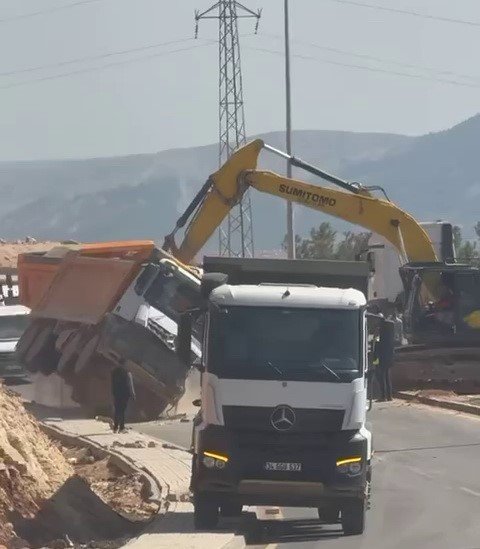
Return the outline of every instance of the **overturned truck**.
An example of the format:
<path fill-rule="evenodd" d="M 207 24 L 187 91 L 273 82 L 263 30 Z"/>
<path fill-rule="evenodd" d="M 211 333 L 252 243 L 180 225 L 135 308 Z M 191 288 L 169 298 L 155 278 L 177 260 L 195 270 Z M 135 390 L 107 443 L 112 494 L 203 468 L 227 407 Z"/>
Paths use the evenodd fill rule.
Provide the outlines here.
<path fill-rule="evenodd" d="M 105 413 L 110 407 L 110 372 L 120 358 L 124 359 L 134 378 L 137 398 L 130 413 L 132 419 L 147 420 L 155 418 L 168 407 L 175 405 L 184 392 L 184 384 L 188 371 L 176 357 L 174 350 L 178 316 L 185 311 L 199 306 L 199 272 L 193 268 L 184 266 L 148 241 L 128 241 L 79 245 L 75 244 L 62 245 L 46 252 L 26 253 L 18 257 L 18 277 L 21 302 L 32 309 L 32 320 L 17 346 L 18 357 L 27 370 L 48 375 L 56 372 L 72 389 L 72 399 L 92 414 Z M 201 336 L 201 326 L 196 326 L 192 346 L 192 358 L 200 354 L 198 341 Z"/>

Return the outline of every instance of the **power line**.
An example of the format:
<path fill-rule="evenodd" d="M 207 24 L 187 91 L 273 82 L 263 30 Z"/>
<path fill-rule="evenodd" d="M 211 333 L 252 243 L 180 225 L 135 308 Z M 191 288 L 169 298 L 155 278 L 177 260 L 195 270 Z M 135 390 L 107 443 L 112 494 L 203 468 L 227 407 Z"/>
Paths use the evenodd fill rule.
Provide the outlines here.
<path fill-rule="evenodd" d="M 103 54 L 72 59 L 50 64 L 34 66 L 16 70 L 0 72 L 0 76 L 10 76 L 54 68 L 56 68 L 73 64 L 87 62 L 130 53 L 134 53 L 151 49 L 184 42 L 193 41 L 193 38 L 185 38 L 161 43 L 151 44 L 134 48 L 114 51 Z"/>
<path fill-rule="evenodd" d="M 416 79 L 431 81 L 476 89 L 480 88 L 480 84 L 477 85 L 473 83 L 461 82 L 444 78 L 437 78 L 432 76 L 424 75 L 414 74 L 391 70 L 372 67 L 350 63 L 346 63 L 310 56 L 299 54 L 293 54 L 294 57 L 306 60 L 338 66 L 385 74 Z M 249 46 L 244 46 L 249 49 L 283 56 L 285 52 L 278 50 L 274 50 Z"/>
<path fill-rule="evenodd" d="M 78 0 L 70 4 L 61 5 L 33 12 L 26 13 L 4 18 L 0 18 L 0 23 L 5 23 L 20 20 L 26 19 L 42 15 L 53 13 L 57 11 L 68 9 L 73 7 L 100 2 L 105 0 Z"/>
<path fill-rule="evenodd" d="M 360 53 L 349 50 L 345 50 L 333 47 L 323 46 L 323 45 L 301 40 L 293 40 L 294 43 L 301 45 L 307 46 L 326 51 L 343 55 L 346 55 L 362 59 L 370 60 L 382 63 L 389 63 L 397 66 L 409 68 L 417 70 L 424 70 L 439 75 L 451 76 L 455 78 L 461 78 L 471 80 L 480 83 L 480 76 L 470 75 L 426 66 L 402 62 L 394 59 L 380 57 L 368 54 Z M 284 39 L 279 35 L 261 33 L 261 35 L 279 40 Z"/>
<path fill-rule="evenodd" d="M 361 7 L 398 14 L 412 16 L 430 20 L 440 21 L 442 22 L 459 24 L 476 27 L 480 27 L 480 21 L 474 21 L 432 15 L 412 10 L 398 8 L 394 8 L 361 2 L 356 0 L 329 0 L 336 3 Z"/>
<path fill-rule="evenodd" d="M 138 58 L 113 62 L 96 67 L 92 67 L 49 76 L 26 80 L 19 82 L 0 86 L 0 89 L 7 89 L 24 86 L 24 85 L 63 78 L 87 73 L 99 71 L 118 66 L 126 65 L 159 57 L 175 53 L 182 52 L 219 43 L 215 40 L 212 40 L 205 43 L 192 46 L 164 52 L 160 52 L 146 56 L 136 57 Z"/>

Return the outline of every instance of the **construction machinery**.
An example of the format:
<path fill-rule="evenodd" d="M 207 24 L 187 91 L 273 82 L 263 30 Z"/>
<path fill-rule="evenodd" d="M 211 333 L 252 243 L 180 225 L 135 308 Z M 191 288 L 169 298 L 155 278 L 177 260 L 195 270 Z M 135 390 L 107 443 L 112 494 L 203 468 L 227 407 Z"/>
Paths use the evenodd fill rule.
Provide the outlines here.
<path fill-rule="evenodd" d="M 193 268 L 183 266 L 167 254 L 155 247 L 152 241 L 130 241 L 58 246 L 47 252 L 23 254 L 18 260 L 20 293 L 22 303 L 32 308 L 32 321 L 17 345 L 17 356 L 29 371 L 47 375 L 55 373 L 61 376 L 72 389 L 72 399 L 93 413 L 107 413 L 110 405 L 110 371 L 120 358 L 124 359 L 133 375 L 137 398 L 130 412 L 130 418 L 154 419 L 167 407 L 175 404 L 183 393 L 187 372 L 175 356 L 174 347 L 178 317 L 183 311 L 198 305 L 198 276 Z M 199 355 L 198 333 L 192 340 L 192 355 Z"/>
<path fill-rule="evenodd" d="M 480 274 L 478 269 L 448 261 L 448 254 L 439 255 L 426 230 L 410 215 L 391 202 L 381 188 L 350 183 L 255 140 L 237 150 L 219 170 L 210 176 L 179 219 L 173 232 L 166 237 L 161 251 L 151 241 L 90 244 L 70 243 L 45 254 L 24 254 L 19 257 L 18 270 L 21 303 L 32 309 L 33 322 L 19 342 L 18 353 L 30 371 L 59 372 L 74 388 L 74 399 L 92 409 L 108 403 L 108 373 L 119 356 L 127 356 L 129 366 L 144 394 L 137 401 L 137 417 L 152 418 L 168 405 L 177 402 L 183 391 L 183 383 L 188 372 L 175 356 L 174 343 L 179 314 L 200 301 L 201 271 L 190 264 L 229 212 L 250 188 L 300 204 L 358 225 L 380 236 L 394 248 L 399 258 L 403 291 L 402 304 L 405 332 L 409 344 L 398 350 L 394 375 L 397 387 L 443 387 L 465 392 L 479 392 L 478 362 L 480 358 Z M 289 159 L 291 164 L 340 188 L 324 187 L 257 169 L 259 154 L 264 149 Z M 198 356 L 203 327 L 199 325 L 190 351 Z M 176 247 L 175 235 L 185 228 L 182 242 Z"/>
<path fill-rule="evenodd" d="M 366 407 L 368 360 L 366 300 L 365 295 L 368 277 L 368 264 L 359 262 L 270 260 L 244 258 L 205 258 L 201 292 L 205 300 L 204 306 L 183 316 L 180 322 L 177 351 L 185 364 L 189 365 L 192 325 L 197 316 L 206 317 L 201 366 L 197 366 L 202 375 L 200 416 L 194 421 L 191 487 L 193 498 L 195 527 L 201 529 L 214 529 L 220 516 L 240 515 L 243 506 L 257 505 L 316 508 L 320 521 L 327 523 L 341 522 L 345 535 L 363 534 L 370 493 L 372 436 L 366 422 Z"/>
<path fill-rule="evenodd" d="M 400 259 L 400 274 L 403 285 L 402 304 L 405 334 L 409 344 L 398 351 L 394 376 L 398 388 L 423 386 L 448 388 L 464 392 L 479 391 L 480 379 L 477 365 L 480 358 L 480 271 L 467 265 L 454 263 L 454 254 L 445 253 L 438 257 L 432 240 L 419 222 L 388 199 L 384 189 L 348 182 L 323 171 L 297 158 L 289 156 L 257 139 L 240 148 L 217 172 L 211 175 L 177 222 L 174 231 L 166 237 L 164 246 L 180 261 L 187 263 L 195 257 L 234 205 L 238 203 L 247 189 L 252 188 L 264 193 L 283 198 L 360 226 L 380 236 L 394 247 Z M 281 176 L 272 172 L 256 169 L 261 150 L 267 150 L 288 159 L 295 166 L 340 188 L 324 187 Z M 176 232 L 187 226 L 181 244 L 177 247 L 175 240 Z M 447 223 L 445 231 L 451 230 Z"/>

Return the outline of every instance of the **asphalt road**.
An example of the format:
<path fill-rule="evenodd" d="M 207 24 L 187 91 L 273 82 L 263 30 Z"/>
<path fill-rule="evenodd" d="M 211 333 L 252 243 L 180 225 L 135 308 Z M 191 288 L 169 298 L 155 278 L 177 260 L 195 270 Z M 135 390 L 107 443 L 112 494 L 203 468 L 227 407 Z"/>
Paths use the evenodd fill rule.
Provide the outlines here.
<path fill-rule="evenodd" d="M 367 529 L 363 536 L 343 537 L 340 527 L 319 525 L 314 510 L 282 508 L 272 517 L 265 508 L 254 509 L 261 521 L 244 520 L 241 524 L 227 526 L 238 534 L 227 549 L 237 549 L 245 546 L 268 549 L 276 547 L 293 549 L 336 548 L 400 549 L 480 549 L 480 418 L 426 407 L 395 402 L 375 405 L 370 415 L 373 426 L 375 452 L 371 507 L 367 517 Z M 157 422 L 134 425 L 134 429 L 181 446 L 190 446 L 191 423 Z M 18 391 L 27 399 L 33 397 L 30 384 L 14 384 L 11 388 Z"/>
<path fill-rule="evenodd" d="M 244 534 L 249 547 L 305 549 L 322 548 L 417 549 L 480 549 L 480 418 L 396 402 L 375 405 L 369 416 L 373 424 L 375 455 L 371 507 L 367 517 L 367 529 L 363 536 L 343 537 L 340 527 L 318 525 L 314 510 L 281 508 L 273 521 L 261 522 Z M 174 422 L 169 424 L 150 423 L 136 426 L 141 431 L 186 447 L 189 443 L 191 424 Z M 262 519 L 266 517 L 264 508 L 257 511 Z M 237 538 L 232 547 L 244 547 Z"/>

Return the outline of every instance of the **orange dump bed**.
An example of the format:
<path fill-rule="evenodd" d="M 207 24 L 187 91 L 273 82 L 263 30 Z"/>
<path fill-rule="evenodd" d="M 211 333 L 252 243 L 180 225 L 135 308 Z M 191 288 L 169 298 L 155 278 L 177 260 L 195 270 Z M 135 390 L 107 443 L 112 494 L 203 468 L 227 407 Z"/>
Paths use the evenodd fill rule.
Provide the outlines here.
<path fill-rule="evenodd" d="M 132 260 L 112 258 L 101 258 L 80 256 L 77 252 L 68 255 L 60 266 L 50 285 L 32 312 L 33 316 L 71 322 L 78 322 L 88 324 L 97 324 L 114 306 L 139 271 L 141 264 Z"/>
<path fill-rule="evenodd" d="M 18 279 L 20 298 L 20 302 L 35 311 L 48 289 L 50 300 L 55 299 L 57 304 L 57 313 L 61 314 L 58 301 L 58 297 L 50 287 L 59 272 L 68 264 L 67 272 L 62 272 L 61 283 L 61 288 L 63 300 L 70 294 L 81 295 L 87 287 L 104 305 L 109 298 L 102 299 L 95 287 L 104 282 L 104 277 L 111 277 L 111 288 L 107 293 L 111 297 L 126 288 L 123 284 L 124 279 L 128 281 L 127 285 L 134 277 L 141 263 L 150 257 L 154 249 L 154 241 L 119 241 L 110 242 L 64 245 L 45 252 L 36 252 L 20 254 L 18 258 Z M 81 258 L 103 259 L 103 262 L 87 262 L 88 268 L 81 261 L 74 263 Z M 69 302 L 63 306 L 63 313 L 70 312 L 68 308 L 73 304 Z M 120 267 L 120 263 L 128 267 Z M 74 272 L 78 265 L 78 273 Z M 131 271 L 128 276 L 125 271 Z M 102 286 L 102 292 L 107 290 Z M 72 261 L 71 256 L 77 259 Z M 47 305 L 42 301 L 43 306 Z"/>

